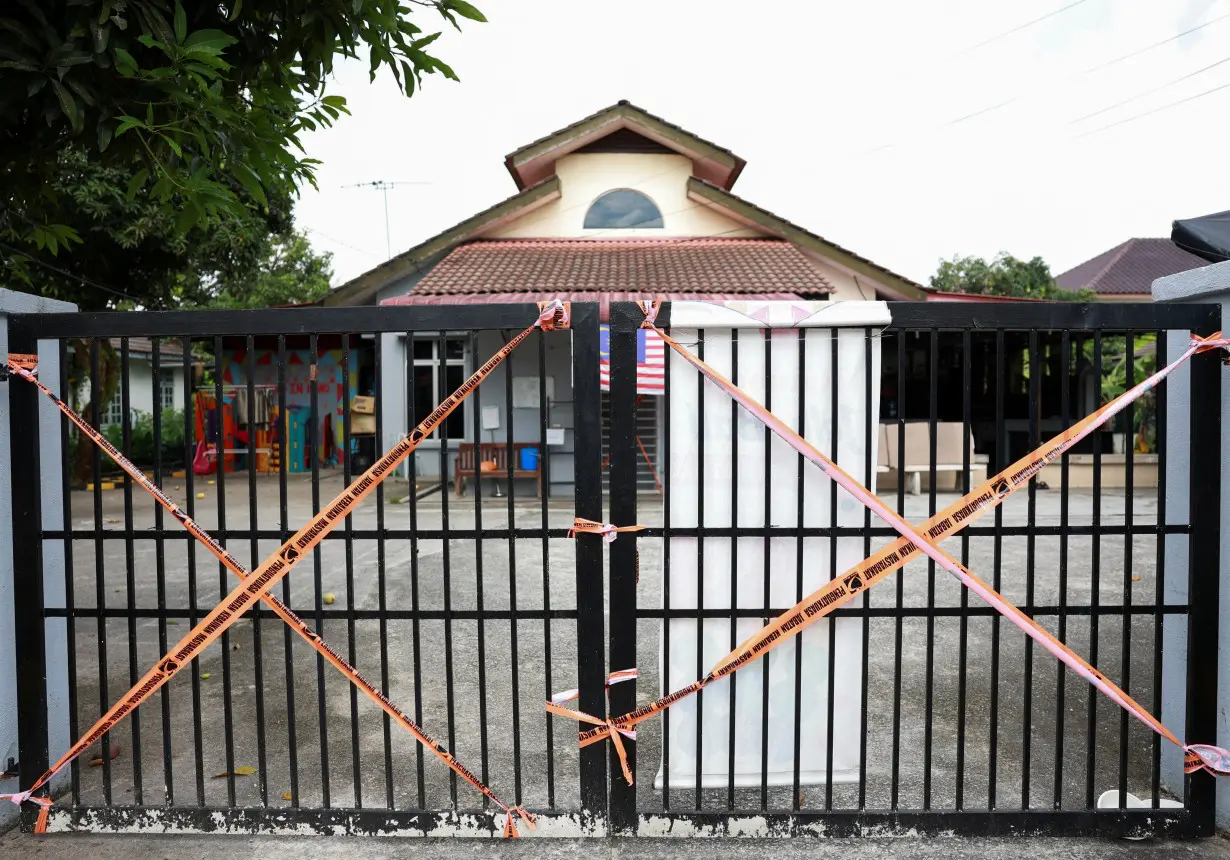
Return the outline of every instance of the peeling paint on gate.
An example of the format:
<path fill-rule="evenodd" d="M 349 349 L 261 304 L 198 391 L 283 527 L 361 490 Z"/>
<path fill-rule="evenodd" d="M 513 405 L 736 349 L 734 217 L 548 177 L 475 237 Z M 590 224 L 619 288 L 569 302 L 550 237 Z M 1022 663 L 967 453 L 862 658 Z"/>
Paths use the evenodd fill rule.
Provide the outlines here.
<path fill-rule="evenodd" d="M 370 836 L 456 838 L 502 838 L 504 813 L 483 812 L 392 812 L 375 810 L 237 809 L 159 809 L 116 807 L 102 808 L 52 809 L 48 823 L 48 833 L 183 834 L 209 834 L 299 836 Z M 605 820 L 578 812 L 537 812 L 537 829 L 520 828 L 522 837 L 575 838 L 606 836 Z"/>

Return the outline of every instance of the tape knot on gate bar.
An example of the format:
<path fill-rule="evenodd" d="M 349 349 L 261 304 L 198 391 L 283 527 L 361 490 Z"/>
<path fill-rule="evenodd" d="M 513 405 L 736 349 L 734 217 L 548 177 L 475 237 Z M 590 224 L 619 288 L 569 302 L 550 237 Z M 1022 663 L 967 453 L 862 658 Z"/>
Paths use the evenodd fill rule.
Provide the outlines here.
<path fill-rule="evenodd" d="M 636 741 L 636 730 L 619 725 L 615 720 L 593 716 L 578 710 L 566 708 L 548 701 L 546 707 L 548 712 L 598 726 L 591 735 L 581 740 L 580 746 L 585 747 L 609 737 L 612 741 L 620 761 L 624 777 L 630 786 L 635 782 L 628 761 L 622 737 Z"/>
<path fill-rule="evenodd" d="M 45 833 L 47 829 L 47 823 L 50 809 L 54 802 L 51 798 L 32 795 L 31 791 L 23 791 L 12 794 L 0 795 L 0 800 L 8 800 L 18 806 L 25 802 L 30 802 L 39 805 L 40 809 L 35 826 L 35 833 Z"/>
<path fill-rule="evenodd" d="M 540 314 L 538 325 L 543 331 L 564 330 L 570 328 L 570 303 L 557 299 L 538 303 Z"/>
<path fill-rule="evenodd" d="M 19 354 L 9 354 L 5 364 L 0 364 L 0 382 L 7 381 L 11 374 L 20 374 L 24 370 L 31 376 L 36 375 L 38 359 L 37 355 Z"/>
<path fill-rule="evenodd" d="M 637 668 L 613 671 L 608 677 L 606 684 L 607 689 L 616 684 L 630 680 L 635 680 L 638 676 Z M 556 705 L 561 705 L 580 698 L 580 689 L 569 689 L 552 695 L 550 702 Z"/>
<path fill-rule="evenodd" d="M 517 829 L 514 816 L 520 816 L 531 831 L 536 829 L 536 817 L 522 806 L 516 806 L 508 807 L 503 830 L 503 838 L 518 838 L 520 835 Z"/>
<path fill-rule="evenodd" d="M 1230 751 L 1216 746 L 1204 744 L 1191 744 L 1183 747 L 1184 754 L 1184 772 L 1190 774 L 1204 769 L 1215 776 L 1230 776 Z"/>
<path fill-rule="evenodd" d="M 618 533 L 639 531 L 647 528 L 642 525 L 618 526 L 607 523 L 602 523 L 584 518 L 576 517 L 573 526 L 568 530 L 567 537 L 573 538 L 580 534 L 592 534 L 602 536 L 606 543 L 611 543 L 615 541 Z"/>
<path fill-rule="evenodd" d="M 1222 356 L 1223 363 L 1230 365 L 1230 340 L 1222 336 L 1222 332 L 1218 331 L 1206 337 L 1201 337 L 1193 335 L 1191 339 L 1191 346 L 1197 347 L 1196 354 L 1219 349 L 1227 350 L 1226 354 Z"/>
<path fill-rule="evenodd" d="M 652 329 L 656 328 L 656 318 L 664 301 L 661 297 L 654 301 L 644 300 L 637 301 L 646 318 L 642 324 L 642 328 Z"/>

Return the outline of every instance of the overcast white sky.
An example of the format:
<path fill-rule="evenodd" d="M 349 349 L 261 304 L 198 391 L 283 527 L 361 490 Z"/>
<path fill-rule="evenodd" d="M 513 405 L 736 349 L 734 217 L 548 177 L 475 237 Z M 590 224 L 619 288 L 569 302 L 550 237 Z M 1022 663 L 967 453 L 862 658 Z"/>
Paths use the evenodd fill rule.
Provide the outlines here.
<path fill-rule="evenodd" d="M 740 154 L 748 163 L 734 192 L 765 208 L 922 283 L 941 259 L 955 254 L 1044 256 L 1056 274 L 1132 236 L 1168 236 L 1171 220 L 1230 209 L 1230 61 L 1163 88 L 1171 81 L 1230 58 L 1230 0 L 1086 0 L 1010 36 L 972 47 L 1075 0 L 931 0 L 728 2 L 724 0 L 625 0 L 616 4 L 560 0 L 474 0 L 490 21 L 447 32 L 433 47 L 462 77 L 458 84 L 434 75 L 412 100 L 400 96 L 391 77 L 369 85 L 366 62 L 341 66 L 332 92 L 347 96 L 353 116 L 307 139 L 308 154 L 321 160 L 319 191 L 305 190 L 296 215 L 316 247 L 333 252 L 337 285 L 385 260 L 385 219 L 380 192 L 344 185 L 373 180 L 431 183 L 400 186 L 388 194 L 394 255 L 515 192 L 502 158 L 513 149 L 623 98 Z M 1198 32 L 1096 71 L 1088 69 L 1223 16 Z M 1088 132 L 1223 85 L 1228 88 L 1105 131 Z M 1142 93 L 1142 97 L 1082 122 L 1072 121 Z M 1011 103 L 960 123 L 953 120 L 1012 99 Z"/>

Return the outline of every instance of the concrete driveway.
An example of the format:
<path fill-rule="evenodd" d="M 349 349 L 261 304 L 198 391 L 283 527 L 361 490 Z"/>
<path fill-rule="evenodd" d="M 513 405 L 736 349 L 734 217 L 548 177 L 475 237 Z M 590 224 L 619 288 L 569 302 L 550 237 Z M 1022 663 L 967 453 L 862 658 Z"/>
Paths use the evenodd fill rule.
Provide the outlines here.
<path fill-rule="evenodd" d="M 454 615 L 479 608 L 492 609 L 509 609 L 513 567 L 518 611 L 575 608 L 574 544 L 568 539 L 491 540 L 391 539 L 355 538 L 352 547 L 334 538 L 287 578 L 291 606 L 312 621 L 318 594 L 333 594 L 319 632 L 344 655 L 354 629 L 353 662 L 379 684 L 386 667 L 391 698 L 412 714 L 419 708 L 423 725 L 510 801 L 518 784 L 526 806 L 569 809 L 578 806 L 575 724 L 545 717 L 541 704 L 548 692 L 576 685 L 576 630 L 572 620 L 521 620 L 517 625 L 515 686 L 510 621 L 488 620 L 481 633 L 472 617 L 443 618 L 446 591 Z M 388 742 L 392 770 L 386 772 L 383 716 L 276 619 L 237 622 L 227 637 L 114 734 L 121 750 L 112 762 L 79 770 L 82 804 L 194 805 L 476 808 L 481 797 L 462 782 L 453 793 L 448 770 L 394 726 Z M 135 490 L 133 540 L 75 541 L 72 578 L 78 607 L 105 606 L 109 617 L 75 622 L 78 732 L 160 656 L 160 637 L 175 641 L 187 631 L 191 579 L 199 609 L 211 607 L 236 581 L 205 552 L 182 538 L 170 524 L 162 550 L 152 538 L 153 503 Z M 928 705 L 931 701 L 931 807 L 955 807 L 961 622 L 956 613 L 933 621 L 908 617 L 902 624 L 902 672 L 898 681 L 889 646 L 869 652 L 867 808 L 886 808 L 891 801 L 894 696 L 900 683 L 900 806 L 922 807 Z M 1129 790 L 1146 797 L 1151 786 L 1152 737 L 1034 647 L 1030 707 L 1029 807 L 1063 808 L 1085 808 L 1090 702 L 1095 709 L 1093 793 L 1117 787 L 1124 752 Z M 998 808 L 1020 808 L 1023 802 L 1026 638 L 1006 623 L 999 625 L 996 779 Z M 990 774 L 991 657 L 994 622 L 984 615 L 967 622 L 964 805 L 986 807 Z M 1130 660 L 1124 663 L 1122 614 L 1100 617 L 1097 665 L 1115 680 L 1130 666 L 1129 691 L 1153 708 L 1154 627 L 1152 615 L 1137 615 L 1128 634 Z M 1131 557 L 1131 603 L 1152 603 L 1156 584 L 1156 538 L 1102 537 L 1099 602 L 1123 604 L 1125 559 Z M 1023 604 L 1027 578 L 1026 538 L 971 538 L 968 567 L 990 581 L 998 555 L 1004 593 Z M 917 561 L 904 571 L 904 607 L 926 606 L 932 588 L 935 606 L 960 607 L 961 586 Z M 638 806 L 645 812 L 662 808 L 662 796 L 652 786 L 662 747 L 659 719 L 642 724 L 638 745 Z M 1034 604 L 1058 604 L 1059 537 L 1035 539 Z M 658 621 L 644 618 L 639 626 L 639 704 L 658 692 Z M 1089 604 L 1092 537 L 1069 538 L 1068 604 Z M 641 605 L 661 605 L 661 540 L 641 538 Z M 228 529 L 247 529 L 251 504 L 246 476 L 231 476 L 221 506 Z M 259 477 L 256 496 L 257 528 L 277 529 L 281 504 L 276 479 Z M 287 520 L 293 531 L 316 509 L 307 477 L 294 476 L 288 485 Z M 410 528 L 409 489 L 404 482 L 387 483 L 384 528 Z M 725 808 L 725 789 L 694 793 L 672 787 L 672 808 Z M 219 523 L 219 490 L 198 480 L 197 519 L 211 531 Z M 416 504 L 418 529 L 435 531 L 444 525 L 443 501 L 438 493 Z M 517 496 L 511 514 L 515 528 L 538 528 L 542 515 L 536 499 Z M 474 528 L 477 514 L 472 493 L 460 502 L 447 498 L 450 528 Z M 504 529 L 510 516 L 506 500 L 482 497 L 482 526 Z M 103 493 L 102 528 L 123 529 L 123 492 Z M 1067 639 L 1080 654 L 1091 653 L 1089 617 L 1069 617 Z M 601 849 L 622 856 L 686 856 L 638 841 Z M 895 642 L 897 620 L 889 616 L 871 619 L 867 638 L 878 645 Z M 1035 524 L 1059 524 L 1059 493 L 1041 491 Z M 73 493 L 73 526 L 94 528 L 93 496 Z M 231 547 L 252 566 L 279 545 L 273 538 Z M 1124 496 L 1108 491 L 1102 499 L 1102 523 L 1123 523 Z M 1073 491 L 1070 522 L 1089 523 L 1093 497 Z M 368 503 L 348 519 L 356 531 L 377 529 L 376 505 Z M 571 525 L 571 505 L 562 499 L 547 511 L 552 529 Z M 1027 524 L 1024 495 L 1004 506 L 1005 525 Z M 1135 497 L 1135 523 L 1152 524 L 1157 509 L 1153 498 Z M 640 522 L 656 526 L 662 519 L 657 497 L 642 497 Z M 857 786 L 835 785 L 834 808 L 856 807 Z M 346 852 L 375 858 L 390 848 L 346 839 Z M 896 606 L 896 585 L 871 590 L 872 607 Z M 788 788 L 770 788 L 768 808 L 789 808 L 794 801 Z M 321 504 L 342 488 L 341 474 L 322 475 Z M 824 807 L 824 787 L 804 787 L 801 807 Z M 759 789 L 738 789 L 736 807 L 760 808 Z M 92 852 L 98 841 L 47 840 L 45 857 L 72 843 Z M 925 520 L 927 497 L 907 498 L 907 518 Z M 1062 748 L 1056 756 L 1057 689 L 1064 689 Z M 293 844 L 242 840 L 235 847 L 259 845 L 262 857 Z M 174 838 L 157 849 L 163 857 L 187 856 Z M 154 614 L 161 603 L 180 616 L 163 628 Z M 877 842 L 857 842 L 842 856 L 867 856 Z M 186 482 L 173 479 L 167 492 L 185 503 Z M 385 605 L 403 617 L 379 621 L 382 579 Z M 138 793 L 133 752 L 139 730 L 141 786 Z M 418 606 L 436 617 L 412 620 L 416 578 Z M 995 841 L 981 841 L 980 856 L 998 856 Z M 128 618 L 130 567 L 137 618 Z M 255 771 L 228 780 L 228 763 Z M 513 725 L 520 726 L 520 756 L 514 756 Z M 932 847 L 913 841 L 915 857 Z M 940 493 L 940 507 L 956 497 Z"/>

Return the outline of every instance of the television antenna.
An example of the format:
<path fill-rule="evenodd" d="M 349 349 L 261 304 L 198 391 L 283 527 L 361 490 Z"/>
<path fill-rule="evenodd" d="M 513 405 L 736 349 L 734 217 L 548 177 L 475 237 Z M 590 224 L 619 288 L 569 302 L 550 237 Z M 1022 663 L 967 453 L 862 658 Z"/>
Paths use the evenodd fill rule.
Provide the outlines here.
<path fill-rule="evenodd" d="M 390 226 L 388 208 L 388 191 L 398 186 L 413 185 L 429 185 L 433 183 L 418 181 L 397 181 L 373 180 L 341 186 L 345 188 L 375 188 L 382 192 L 384 207 L 386 234 L 386 259 L 392 259 L 391 247 Z"/>

